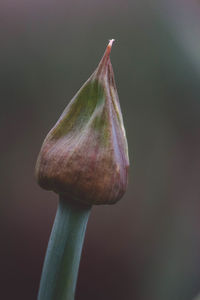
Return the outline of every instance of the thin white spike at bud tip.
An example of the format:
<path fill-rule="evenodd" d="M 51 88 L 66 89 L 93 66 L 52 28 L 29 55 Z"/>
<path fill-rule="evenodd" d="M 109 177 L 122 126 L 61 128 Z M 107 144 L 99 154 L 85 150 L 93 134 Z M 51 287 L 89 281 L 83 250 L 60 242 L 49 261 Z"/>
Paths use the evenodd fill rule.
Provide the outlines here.
<path fill-rule="evenodd" d="M 110 39 L 108 45 L 106 49 L 106 51 L 103 58 L 107 58 L 108 60 L 111 51 L 112 45 L 115 40 L 116 39 Z"/>
<path fill-rule="evenodd" d="M 116 39 L 110 39 L 109 42 L 108 47 L 111 48 L 113 43 L 115 40 Z"/>

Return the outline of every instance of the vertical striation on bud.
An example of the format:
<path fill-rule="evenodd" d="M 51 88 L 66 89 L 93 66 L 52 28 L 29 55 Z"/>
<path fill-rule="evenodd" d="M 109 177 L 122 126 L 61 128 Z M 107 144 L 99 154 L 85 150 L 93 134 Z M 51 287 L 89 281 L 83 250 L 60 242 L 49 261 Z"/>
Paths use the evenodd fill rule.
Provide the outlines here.
<path fill-rule="evenodd" d="M 95 204 L 111 204 L 117 202 L 123 195 L 126 189 L 129 163 L 127 142 L 113 71 L 110 59 L 110 51 L 114 40 L 110 40 L 105 52 L 96 70 L 80 89 L 68 105 L 55 125 L 48 134 L 44 141 L 36 163 L 36 176 L 39 184 L 42 188 L 53 191 L 59 194 L 64 198 L 69 199 L 90 205 Z"/>

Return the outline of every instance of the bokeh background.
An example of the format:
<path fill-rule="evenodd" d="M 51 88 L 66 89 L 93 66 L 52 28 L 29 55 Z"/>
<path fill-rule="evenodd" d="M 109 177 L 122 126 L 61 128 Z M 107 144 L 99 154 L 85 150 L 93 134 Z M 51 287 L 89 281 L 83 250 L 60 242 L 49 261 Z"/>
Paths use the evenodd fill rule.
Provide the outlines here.
<path fill-rule="evenodd" d="M 1 84 L 0 137 L 1 158 L 0 245 L 0 298 L 6 300 L 32 300 L 36 299 L 44 256 L 57 205 L 57 197 L 54 193 L 41 190 L 37 185 L 34 178 L 34 165 L 42 142 L 47 133 L 75 93 L 95 69 L 110 38 L 116 39 L 111 56 L 129 143 L 130 161 L 130 174 L 128 191 L 122 200 L 114 206 L 94 207 L 89 221 L 81 263 L 76 296 L 76 300 L 196 300 L 200 291 L 200 76 L 200 2 L 193 0 L 104 0 L 64 1 L 42 0 L 1 0 L 0 5 L 0 80 Z"/>

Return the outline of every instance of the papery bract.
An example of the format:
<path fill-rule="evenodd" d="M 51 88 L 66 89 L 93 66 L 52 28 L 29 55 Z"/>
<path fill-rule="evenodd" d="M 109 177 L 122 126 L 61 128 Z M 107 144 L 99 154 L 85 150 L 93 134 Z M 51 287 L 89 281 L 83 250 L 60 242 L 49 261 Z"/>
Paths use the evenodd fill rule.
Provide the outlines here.
<path fill-rule="evenodd" d="M 48 134 L 43 143 L 36 165 L 36 175 L 39 185 L 45 189 L 54 191 L 67 199 L 80 202 L 87 204 L 112 204 L 119 200 L 123 195 L 127 186 L 127 174 L 129 163 L 127 142 L 123 122 L 113 71 L 110 59 L 110 52 L 113 40 L 111 40 L 108 45 L 103 57 L 96 70 L 77 93 L 68 105 L 55 125 Z"/>

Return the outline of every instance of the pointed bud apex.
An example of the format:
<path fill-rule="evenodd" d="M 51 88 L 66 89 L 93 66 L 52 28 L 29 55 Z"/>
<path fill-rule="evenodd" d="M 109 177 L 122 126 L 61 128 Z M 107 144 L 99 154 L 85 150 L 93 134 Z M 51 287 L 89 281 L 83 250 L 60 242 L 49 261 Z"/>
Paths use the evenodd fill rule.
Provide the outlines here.
<path fill-rule="evenodd" d="M 123 195 L 126 189 L 127 183 L 127 174 L 129 163 L 127 142 L 123 122 L 119 101 L 114 79 L 113 69 L 110 60 L 110 51 L 114 40 L 110 40 L 103 57 L 100 62 L 96 70 L 76 94 L 64 111 L 61 116 L 44 141 L 36 165 L 36 176 L 39 184 L 43 189 L 52 190 L 66 198 L 87 204 L 112 204 L 119 200 Z"/>

